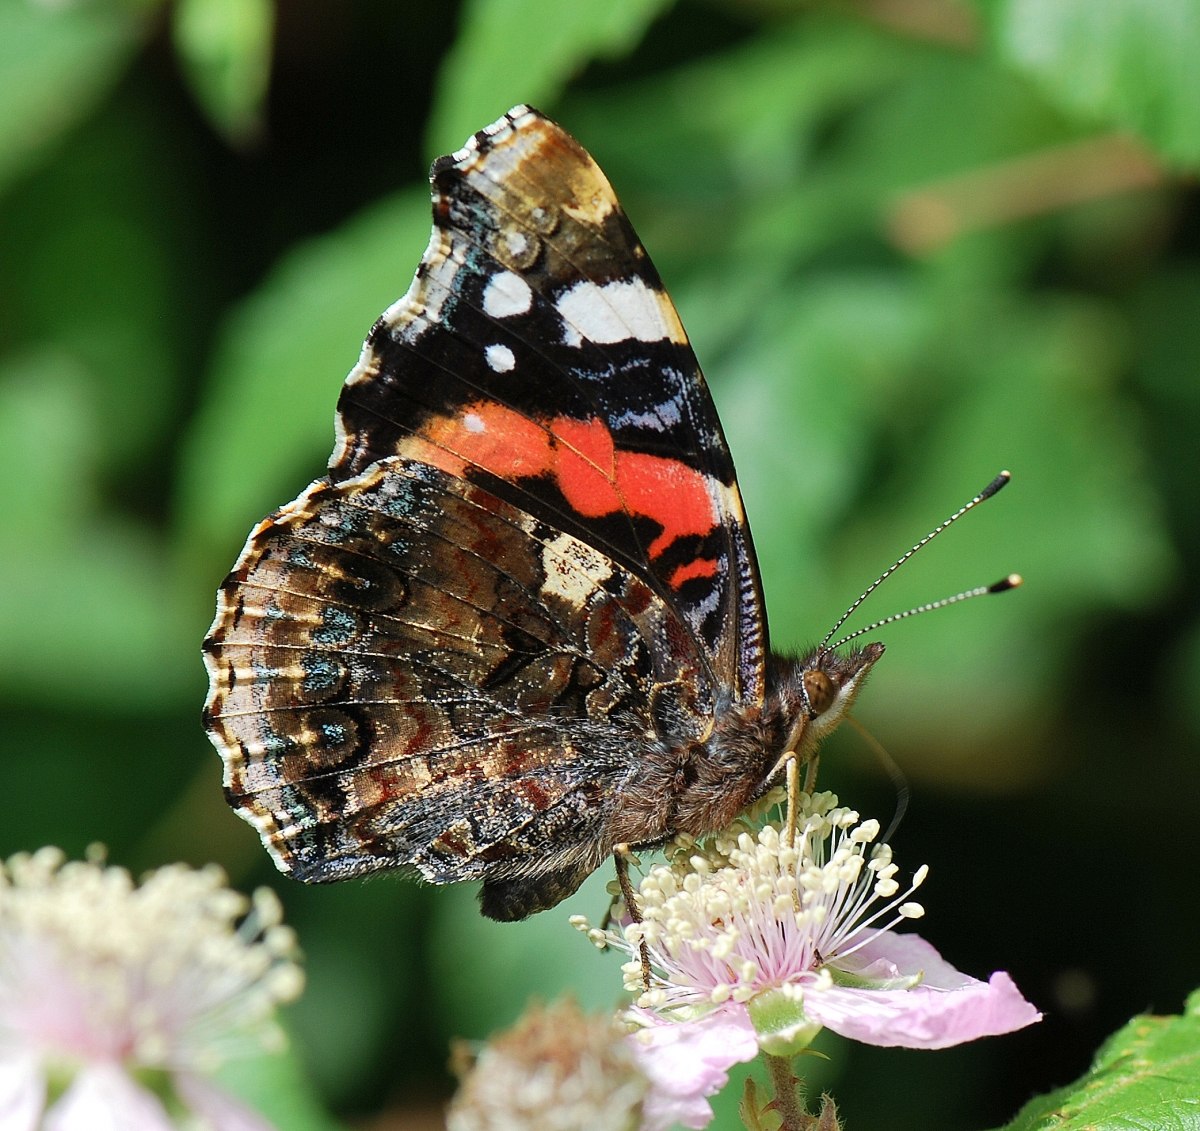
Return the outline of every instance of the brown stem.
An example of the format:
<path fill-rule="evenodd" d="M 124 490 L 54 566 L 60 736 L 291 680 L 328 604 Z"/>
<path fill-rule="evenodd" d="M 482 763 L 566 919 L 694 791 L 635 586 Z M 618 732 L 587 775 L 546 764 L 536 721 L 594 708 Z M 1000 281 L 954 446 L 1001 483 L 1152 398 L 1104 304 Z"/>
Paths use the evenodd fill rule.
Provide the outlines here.
<path fill-rule="evenodd" d="M 971 6 L 958 0 L 859 0 L 854 6 L 861 15 L 901 34 L 965 50 L 975 48 L 980 40 L 980 20 Z"/>
<path fill-rule="evenodd" d="M 1166 174 L 1146 146 L 1128 135 L 1108 134 L 1068 143 L 963 172 L 906 192 L 892 204 L 887 222 L 893 243 L 914 255 L 934 251 L 962 234 L 997 227 L 1028 217 L 1039 216 L 1079 204 L 1137 190 L 1153 188 L 1166 183 Z"/>
<path fill-rule="evenodd" d="M 771 1079 L 774 1095 L 771 1106 L 781 1119 L 779 1131 L 811 1131 L 815 1122 L 805 1109 L 798 1088 L 800 1082 L 793 1072 L 791 1061 L 786 1058 L 763 1053 Z"/>

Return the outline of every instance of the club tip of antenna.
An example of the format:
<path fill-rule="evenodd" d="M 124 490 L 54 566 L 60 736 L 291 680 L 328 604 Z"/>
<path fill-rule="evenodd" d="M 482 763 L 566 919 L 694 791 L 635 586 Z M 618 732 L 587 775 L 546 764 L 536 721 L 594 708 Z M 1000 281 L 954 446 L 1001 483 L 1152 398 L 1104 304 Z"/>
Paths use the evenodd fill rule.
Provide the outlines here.
<path fill-rule="evenodd" d="M 989 498 L 1003 488 L 1012 478 L 1011 473 L 1007 470 L 1002 470 L 984 489 L 980 494 L 979 499 L 982 501 Z"/>
<path fill-rule="evenodd" d="M 998 593 L 1017 588 L 1023 584 L 1023 579 L 1021 575 L 1013 573 L 988 587 L 988 593 Z"/>

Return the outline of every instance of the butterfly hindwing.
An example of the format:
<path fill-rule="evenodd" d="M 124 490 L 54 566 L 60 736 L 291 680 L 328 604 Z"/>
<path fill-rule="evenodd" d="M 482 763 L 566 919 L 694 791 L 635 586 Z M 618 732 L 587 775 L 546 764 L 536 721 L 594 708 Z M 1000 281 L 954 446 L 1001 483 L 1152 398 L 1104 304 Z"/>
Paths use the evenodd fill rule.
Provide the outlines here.
<path fill-rule="evenodd" d="M 215 677 L 208 722 L 227 754 L 226 787 L 233 802 L 248 814 L 281 866 L 304 880 L 335 879 L 385 866 L 408 865 L 435 882 L 553 871 L 578 864 L 586 876 L 609 848 L 593 849 L 589 826 L 604 819 L 639 766 L 638 745 L 668 718 L 704 720 L 714 705 L 697 699 L 702 663 L 693 641 L 644 583 L 571 536 L 548 527 L 475 485 L 432 466 L 394 457 L 341 485 L 319 482 L 260 526 L 225 585 L 207 655 Z M 572 836 L 555 836 L 568 823 Z"/>

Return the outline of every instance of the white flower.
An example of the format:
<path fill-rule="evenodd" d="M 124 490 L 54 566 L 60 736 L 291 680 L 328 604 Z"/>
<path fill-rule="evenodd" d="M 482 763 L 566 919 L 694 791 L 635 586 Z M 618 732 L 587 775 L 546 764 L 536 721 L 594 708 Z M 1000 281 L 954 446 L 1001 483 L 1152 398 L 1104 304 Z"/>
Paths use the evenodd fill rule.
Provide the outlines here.
<path fill-rule="evenodd" d="M 569 999 L 544 1007 L 534 1004 L 510 1029 L 491 1039 L 464 1069 L 462 1085 L 447 1113 L 448 1131 L 634 1131 L 642 1124 L 642 1103 L 650 1086 L 613 1016 L 587 1016 Z"/>
<path fill-rule="evenodd" d="M 227 1058 L 279 1044 L 283 1036 L 272 1018 L 277 1004 L 297 996 L 302 986 L 292 931 L 281 925 L 278 901 L 265 889 L 249 899 L 227 888 L 219 868 L 162 867 L 137 885 L 126 871 L 97 861 L 66 862 L 60 850 L 49 848 L 0 863 L 0 1127 L 9 1131 L 174 1131 L 180 1110 L 192 1126 L 219 1131 L 269 1131 L 268 1123 L 204 1079 Z"/>

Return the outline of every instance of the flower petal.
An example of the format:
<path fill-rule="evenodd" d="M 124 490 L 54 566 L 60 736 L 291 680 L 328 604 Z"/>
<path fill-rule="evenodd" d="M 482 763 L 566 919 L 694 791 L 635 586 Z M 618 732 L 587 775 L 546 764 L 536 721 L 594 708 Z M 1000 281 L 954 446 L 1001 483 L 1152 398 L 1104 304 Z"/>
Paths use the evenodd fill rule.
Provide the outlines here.
<path fill-rule="evenodd" d="M 45 1101 L 46 1085 L 35 1058 L 21 1055 L 0 1060 L 0 1126 L 7 1131 L 36 1131 Z"/>
<path fill-rule="evenodd" d="M 728 1069 L 735 1063 L 752 1060 L 758 1053 L 756 1035 L 743 1006 L 732 1006 L 716 1010 L 692 1021 L 666 1021 L 646 1010 L 634 1009 L 629 1012 L 645 1027 L 631 1034 L 628 1039 L 640 1066 L 652 1085 L 644 1102 L 642 1131 L 663 1131 L 676 1123 L 694 1129 L 706 1127 L 714 1115 L 706 1097 L 717 1093 L 728 1082 Z"/>
<path fill-rule="evenodd" d="M 60 1100 L 47 1113 L 43 1131 L 174 1131 L 173 1125 L 161 1103 L 154 1095 L 135 1082 L 125 1071 L 115 1064 L 98 1064 L 82 1069 Z"/>
<path fill-rule="evenodd" d="M 238 1099 L 199 1076 L 188 1073 L 175 1076 L 176 1093 L 190 1110 L 204 1118 L 206 1126 L 215 1131 L 275 1131 L 274 1125 Z"/>
<path fill-rule="evenodd" d="M 868 1044 L 917 1048 L 944 1048 L 983 1037 L 1014 1031 L 1040 1020 L 1042 1015 L 1021 994 L 1007 973 L 997 971 L 986 984 L 961 972 L 945 961 L 929 943 L 915 935 L 885 933 L 836 966 L 874 977 L 922 974 L 922 983 L 909 990 L 883 990 L 836 986 L 808 989 L 804 1001 L 806 1014 L 838 1034 Z"/>

